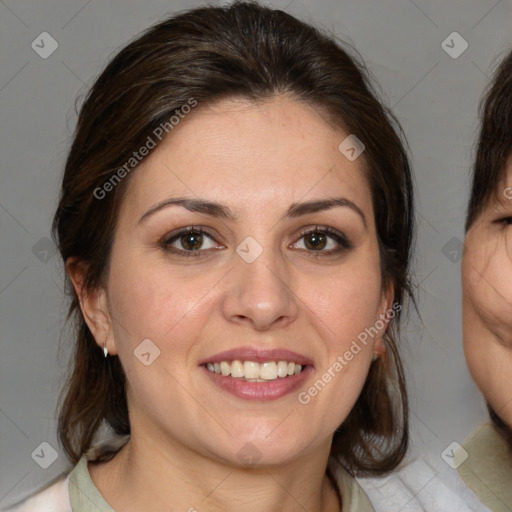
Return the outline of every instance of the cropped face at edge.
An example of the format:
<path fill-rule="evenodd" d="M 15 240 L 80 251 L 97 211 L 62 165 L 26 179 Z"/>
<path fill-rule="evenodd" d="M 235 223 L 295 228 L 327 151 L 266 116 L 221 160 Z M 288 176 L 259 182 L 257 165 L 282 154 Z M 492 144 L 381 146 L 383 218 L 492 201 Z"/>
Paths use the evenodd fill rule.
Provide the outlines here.
<path fill-rule="evenodd" d="M 493 409 L 511 429 L 512 427 L 512 225 L 512 156 L 508 160 L 505 178 L 499 186 L 498 200 L 492 200 L 468 231 L 462 263 L 464 349 L 469 369 L 474 380 Z"/>
<path fill-rule="evenodd" d="M 370 189 L 362 170 L 362 157 L 351 162 L 337 148 L 347 134 L 328 126 L 313 108 L 280 96 L 262 105 L 242 100 L 225 100 L 209 108 L 198 106 L 134 172 L 122 203 L 112 250 L 106 293 L 100 295 L 111 325 L 106 329 L 89 321 L 97 342 L 102 346 L 108 330 L 107 345 L 111 354 L 118 354 L 127 376 L 127 393 L 133 438 L 145 435 L 147 441 L 161 446 L 182 447 L 210 458 L 240 465 L 247 454 L 261 465 L 281 464 L 330 446 L 333 433 L 350 412 L 364 384 L 373 355 L 382 353 L 383 316 L 392 308 L 392 296 L 382 291 L 379 253 Z M 218 207 L 193 211 L 167 201 L 178 198 L 219 203 L 234 216 L 220 216 Z M 289 210 L 292 205 L 340 198 L 340 204 L 316 211 Z"/>

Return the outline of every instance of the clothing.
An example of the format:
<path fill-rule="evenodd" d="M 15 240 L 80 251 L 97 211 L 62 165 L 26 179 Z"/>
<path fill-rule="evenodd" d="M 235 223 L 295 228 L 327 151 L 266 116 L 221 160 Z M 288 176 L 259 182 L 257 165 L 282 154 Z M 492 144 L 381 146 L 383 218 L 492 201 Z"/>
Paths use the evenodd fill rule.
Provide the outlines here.
<path fill-rule="evenodd" d="M 87 459 L 85 454 L 68 476 L 60 479 L 49 487 L 24 501 L 13 508 L 5 509 L 6 512 L 115 512 L 113 508 L 107 503 L 94 484 L 90 476 L 87 466 Z M 350 476 L 339 463 L 330 458 L 329 465 L 340 490 L 343 501 L 343 512 L 375 512 L 368 498 L 355 479 Z"/>
<path fill-rule="evenodd" d="M 114 512 L 114 510 L 105 500 L 91 479 L 87 466 L 87 458 L 83 456 L 69 476 L 69 483 L 68 487 L 70 502 L 73 512 Z"/>
<path fill-rule="evenodd" d="M 422 457 L 417 456 L 385 478 L 361 478 L 357 480 L 372 502 L 375 512 L 491 512 L 466 485 L 455 470 L 437 456 L 437 464 L 426 456 Z"/>
<path fill-rule="evenodd" d="M 492 512 L 489 508 L 483 505 L 459 477 L 456 471 L 445 464 L 435 469 L 422 458 L 417 457 L 400 469 L 385 478 L 354 478 L 333 458 L 329 458 L 329 467 L 340 491 L 343 501 L 343 512 Z M 91 480 L 87 465 L 88 457 L 84 455 L 69 475 L 60 479 L 49 487 L 24 501 L 13 508 L 5 509 L 5 512 L 114 512 Z M 90 453 L 98 453 L 98 448 Z"/>
<path fill-rule="evenodd" d="M 48 487 L 20 503 L 7 508 L 1 508 L 2 512 L 68 512 L 72 511 L 69 499 L 68 486 L 69 477 L 60 478 L 60 479 Z"/>
<path fill-rule="evenodd" d="M 491 423 L 487 423 L 482 426 L 467 439 L 461 446 L 467 451 L 467 458 L 458 468 L 459 473 L 466 483 L 485 504 L 494 512 L 512 512 L 512 450 Z"/>

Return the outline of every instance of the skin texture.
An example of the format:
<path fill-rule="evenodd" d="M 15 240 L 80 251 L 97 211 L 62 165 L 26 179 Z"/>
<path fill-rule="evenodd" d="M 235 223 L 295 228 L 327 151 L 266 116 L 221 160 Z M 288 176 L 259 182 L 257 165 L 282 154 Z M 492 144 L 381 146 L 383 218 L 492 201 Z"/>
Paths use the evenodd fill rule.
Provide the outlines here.
<path fill-rule="evenodd" d="M 465 355 L 471 375 L 479 388 L 496 413 L 512 429 L 512 231 L 512 158 L 508 158 L 506 175 L 499 187 L 497 199 L 492 199 L 467 233 L 462 264 L 463 306 L 463 331 Z"/>
<path fill-rule="evenodd" d="M 69 268 L 88 324 L 101 350 L 105 339 L 110 355 L 118 354 L 127 375 L 127 393 L 132 433 L 129 443 L 111 462 L 89 466 L 92 480 L 115 510 L 162 510 L 172 502 L 174 510 L 267 510 L 340 510 L 337 497 L 325 474 L 333 433 L 352 409 L 365 381 L 372 357 L 383 353 L 382 330 L 306 406 L 298 402 L 298 393 L 307 389 L 349 348 L 353 340 L 391 307 L 392 292 L 381 288 L 379 255 L 370 190 L 362 170 L 362 157 L 351 163 L 337 148 L 347 134 L 328 125 L 316 110 L 282 95 L 258 105 L 245 100 L 225 100 L 207 108 L 197 107 L 134 172 L 120 211 L 105 289 L 82 290 L 80 271 Z M 302 388 L 274 401 L 246 401 L 215 387 L 198 363 L 206 357 L 241 346 L 290 349 L 311 358 L 315 369 Z M 160 202 L 175 197 L 201 198 L 225 204 L 238 216 L 237 220 L 221 219 L 171 205 L 138 222 L 142 215 Z M 186 257 L 171 253 L 161 242 L 187 226 L 203 227 L 213 239 L 203 236 L 202 255 Z M 342 196 L 358 205 L 366 220 L 349 207 L 338 207 L 281 221 L 281 217 L 292 203 Z M 343 233 L 354 247 L 329 256 L 317 253 L 340 247 L 332 237 L 319 249 L 307 247 L 312 237 L 302 237 L 302 230 L 329 226 Z M 160 349 L 160 357 L 146 367 L 133 354 L 143 339 L 150 339 Z M 264 250 L 250 265 L 236 253 L 236 247 L 250 235 Z M 238 454 L 248 442 L 256 446 L 262 456 L 252 468 L 246 468 Z M 171 243 L 176 250 L 188 248 L 179 237 Z"/>

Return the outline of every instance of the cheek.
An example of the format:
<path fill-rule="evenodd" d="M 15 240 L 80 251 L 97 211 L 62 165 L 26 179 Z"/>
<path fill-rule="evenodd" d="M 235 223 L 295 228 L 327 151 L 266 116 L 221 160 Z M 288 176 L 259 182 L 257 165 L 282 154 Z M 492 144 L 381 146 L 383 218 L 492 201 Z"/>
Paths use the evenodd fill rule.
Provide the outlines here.
<path fill-rule="evenodd" d="M 371 264 L 364 264 L 360 261 L 355 260 L 351 266 L 342 267 L 330 276 L 321 279 L 322 288 L 315 287 L 312 297 L 314 301 L 310 306 L 317 312 L 323 312 L 328 320 L 331 336 L 341 341 L 356 336 L 361 331 L 374 325 L 382 307 L 382 301 L 381 278 L 378 260 Z"/>
<path fill-rule="evenodd" d="M 346 271 L 340 272 L 321 282 L 321 288 L 315 288 L 319 293 L 309 293 L 309 301 L 304 300 L 310 321 L 320 334 L 326 351 L 320 365 L 316 370 L 316 381 L 299 396 L 299 402 L 308 408 L 318 407 L 322 409 L 321 419 L 327 429 L 340 424 L 347 416 L 357 399 L 366 379 L 373 351 L 373 343 L 381 336 L 386 324 L 379 315 L 387 313 L 382 309 L 381 282 L 381 274 L 372 267 L 358 268 L 354 266 Z M 387 318 L 394 316 L 393 310 Z M 302 296 L 307 297 L 303 292 Z"/>
<path fill-rule="evenodd" d="M 141 258 L 135 258 L 131 260 L 127 259 L 113 266 L 109 279 L 109 304 L 114 322 L 116 335 L 116 344 L 120 354 L 131 352 L 145 339 L 150 339 L 164 352 L 172 342 L 173 350 L 185 349 L 187 344 L 192 342 L 208 317 L 204 309 L 211 307 L 211 298 L 208 293 L 214 288 L 219 276 L 199 271 L 193 274 L 179 267 L 162 264 L 149 264 Z"/>
<path fill-rule="evenodd" d="M 501 347 L 488 350 L 482 353 L 482 358 L 473 364 L 473 375 L 478 386 L 485 398 L 491 405 L 494 410 L 508 425 L 512 425 L 512 351 Z"/>
<path fill-rule="evenodd" d="M 196 275 L 184 275 L 184 270 L 173 268 L 169 265 L 154 265 L 136 258 L 132 261 L 126 259 L 113 267 L 109 279 L 109 296 L 114 322 L 114 333 L 117 351 L 127 378 L 127 390 L 134 410 L 142 410 L 157 423 L 164 422 L 179 428 L 182 421 L 172 413 L 176 410 L 184 410 L 183 397 L 180 391 L 182 383 L 187 381 L 196 359 L 189 356 L 208 321 L 215 297 L 214 287 L 220 276 L 198 271 Z M 149 353 L 145 361 L 143 355 Z"/>
<path fill-rule="evenodd" d="M 501 342 L 512 348 L 512 265 L 505 242 L 496 245 L 492 253 L 486 250 L 475 250 L 463 263 L 463 282 L 464 298 L 471 306 L 480 321 L 487 330 L 494 333 Z"/>
<path fill-rule="evenodd" d="M 512 371 L 512 267 L 505 239 L 491 242 L 480 239 L 478 243 L 471 243 L 463 259 L 462 274 L 464 309 L 464 349 L 469 370 L 475 382 L 487 400 L 505 421 L 510 422 L 510 409 L 506 404 L 511 401 L 510 387 Z"/>

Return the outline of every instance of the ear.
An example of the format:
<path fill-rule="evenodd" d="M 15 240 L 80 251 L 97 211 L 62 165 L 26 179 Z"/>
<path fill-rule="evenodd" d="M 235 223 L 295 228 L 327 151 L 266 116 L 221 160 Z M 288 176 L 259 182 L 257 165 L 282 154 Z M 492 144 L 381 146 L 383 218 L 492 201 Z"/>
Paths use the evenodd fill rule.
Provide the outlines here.
<path fill-rule="evenodd" d="M 66 271 L 73 285 L 78 298 L 83 317 L 95 340 L 102 351 L 105 345 L 111 355 L 116 353 L 115 343 L 113 337 L 111 318 L 108 309 L 108 303 L 106 290 L 101 287 L 91 289 L 85 287 L 86 265 L 74 258 L 69 258 L 66 262 Z"/>
<path fill-rule="evenodd" d="M 383 356 L 386 351 L 386 348 L 384 342 L 384 335 L 388 329 L 391 318 L 395 317 L 396 311 L 392 308 L 394 299 L 394 284 L 392 281 L 385 290 L 383 289 L 379 310 L 379 315 L 376 321 L 378 328 L 383 323 L 382 329 L 379 328 L 379 333 L 375 340 L 373 350 L 374 356 L 379 357 Z"/>

